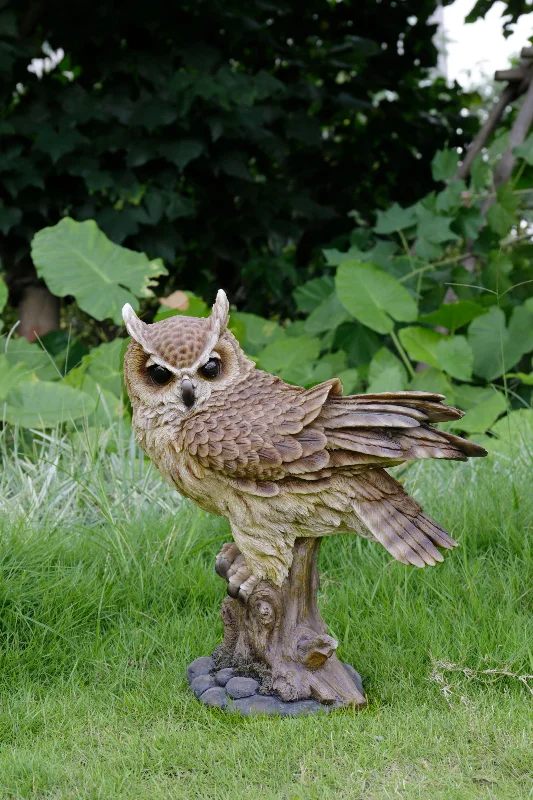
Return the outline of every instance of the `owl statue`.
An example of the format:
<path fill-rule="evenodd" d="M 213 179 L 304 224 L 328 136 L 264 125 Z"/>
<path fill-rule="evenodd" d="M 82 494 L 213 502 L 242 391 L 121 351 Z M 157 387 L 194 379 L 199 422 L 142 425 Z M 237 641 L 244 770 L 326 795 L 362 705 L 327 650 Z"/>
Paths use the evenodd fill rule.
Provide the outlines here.
<path fill-rule="evenodd" d="M 397 561 L 421 567 L 444 560 L 438 548 L 451 549 L 457 544 L 442 527 L 424 514 L 420 506 L 385 469 L 418 458 L 466 460 L 467 456 L 486 456 L 484 448 L 435 427 L 431 423 L 460 419 L 463 412 L 443 404 L 443 396 L 427 392 L 398 392 L 343 396 L 341 382 L 335 378 L 307 389 L 285 383 L 282 379 L 256 368 L 228 329 L 229 303 L 221 289 L 208 319 L 175 316 L 151 325 L 140 320 L 130 305 L 123 306 L 123 320 L 132 339 L 124 358 L 125 381 L 133 409 L 133 424 L 139 444 L 169 482 L 181 493 L 209 512 L 229 518 L 235 544 L 225 545 L 218 559 L 229 576 L 228 593 L 245 600 L 262 578 L 280 586 L 290 570 L 295 539 L 350 532 L 380 542 Z"/>

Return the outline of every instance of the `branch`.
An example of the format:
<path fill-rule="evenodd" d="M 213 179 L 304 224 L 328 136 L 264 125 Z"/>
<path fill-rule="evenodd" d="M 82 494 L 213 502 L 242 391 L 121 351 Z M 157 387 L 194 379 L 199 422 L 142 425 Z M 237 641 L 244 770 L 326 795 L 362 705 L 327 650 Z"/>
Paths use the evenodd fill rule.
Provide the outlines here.
<path fill-rule="evenodd" d="M 496 128 L 507 106 L 514 100 L 529 89 L 532 81 L 533 71 L 531 60 L 533 56 L 533 47 L 524 47 L 521 53 L 521 62 L 517 68 L 495 71 L 495 81 L 508 81 L 507 85 L 503 90 L 498 100 L 491 110 L 487 119 L 469 148 L 462 164 L 455 177 L 463 180 L 467 178 L 476 155 L 485 147 Z"/>
<path fill-rule="evenodd" d="M 487 119 L 470 146 L 464 160 L 458 170 L 456 178 L 461 179 L 465 179 L 469 176 L 471 167 L 474 160 L 477 155 L 487 144 L 499 123 L 505 109 L 518 95 L 518 89 L 515 85 L 509 84 L 502 92 L 497 102 L 491 110 Z"/>
<path fill-rule="evenodd" d="M 531 73 L 530 72 L 528 89 L 510 134 L 509 144 L 500 161 L 494 173 L 494 182 L 497 187 L 509 180 L 516 161 L 516 157 L 513 152 L 514 148 L 522 144 L 527 136 L 533 120 L 533 82 Z"/>

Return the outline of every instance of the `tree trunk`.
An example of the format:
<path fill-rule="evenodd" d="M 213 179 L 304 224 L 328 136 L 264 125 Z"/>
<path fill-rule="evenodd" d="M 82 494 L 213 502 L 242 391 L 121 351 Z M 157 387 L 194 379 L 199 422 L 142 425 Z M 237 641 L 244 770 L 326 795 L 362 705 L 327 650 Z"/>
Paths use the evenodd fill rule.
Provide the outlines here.
<path fill-rule="evenodd" d="M 224 624 L 224 640 L 212 656 L 218 668 L 232 667 L 242 673 L 249 673 L 262 681 L 261 693 L 278 695 L 284 702 L 313 698 L 322 703 L 340 706 L 365 706 L 365 696 L 356 685 L 348 670 L 336 656 L 338 642 L 328 635 L 326 626 L 318 610 L 317 597 L 319 583 L 317 563 L 321 540 L 317 538 L 300 538 L 295 541 L 293 563 L 288 576 L 280 588 L 267 581 L 260 582 L 251 593 L 246 603 L 239 599 L 226 598 L 222 605 L 222 617 Z"/>
<path fill-rule="evenodd" d="M 25 287 L 19 306 L 19 312 L 20 324 L 18 333 L 32 343 L 39 337 L 53 330 L 58 330 L 60 326 L 60 303 L 59 298 L 53 295 L 45 285 L 31 284 Z"/>

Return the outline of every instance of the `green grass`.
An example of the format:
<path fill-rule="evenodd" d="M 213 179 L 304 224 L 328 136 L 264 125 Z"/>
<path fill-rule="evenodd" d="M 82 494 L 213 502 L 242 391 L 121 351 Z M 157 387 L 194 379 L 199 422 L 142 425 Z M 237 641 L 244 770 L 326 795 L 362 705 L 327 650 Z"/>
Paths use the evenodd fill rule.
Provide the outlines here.
<path fill-rule="evenodd" d="M 533 503 L 530 460 L 493 461 L 461 465 L 422 463 L 409 470 L 406 483 L 427 508 L 462 544 L 439 566 L 421 571 L 394 563 L 383 549 L 355 537 L 333 537 L 323 544 L 321 609 L 331 631 L 340 640 L 340 656 L 361 671 L 369 699 L 367 710 L 299 719 L 240 718 L 202 707 L 188 691 L 183 671 L 193 658 L 211 652 L 221 636 L 219 609 L 225 587 L 213 572 L 213 559 L 228 530 L 225 521 L 209 517 L 185 502 L 172 514 L 173 495 L 127 441 L 113 454 L 93 446 L 90 432 L 81 433 L 78 441 L 41 439 L 37 469 L 21 448 L 4 452 L 2 533 L 0 543 L 0 798 L 113 798 L 157 800 L 163 798 L 303 800 L 330 798 L 465 800 L 472 798 L 533 798 L 533 695 L 517 676 L 533 674 Z M 486 674 L 494 668 L 513 675 Z"/>

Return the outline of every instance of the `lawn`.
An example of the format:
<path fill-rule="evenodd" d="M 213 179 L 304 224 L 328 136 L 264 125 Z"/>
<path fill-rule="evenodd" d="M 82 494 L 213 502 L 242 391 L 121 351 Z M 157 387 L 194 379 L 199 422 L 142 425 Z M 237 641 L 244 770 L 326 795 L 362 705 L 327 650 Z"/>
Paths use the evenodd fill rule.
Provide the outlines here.
<path fill-rule="evenodd" d="M 406 484 L 462 545 L 439 566 L 421 571 L 396 563 L 377 545 L 352 537 L 333 537 L 324 543 L 321 555 L 321 612 L 340 643 L 340 656 L 361 671 L 369 701 L 367 710 L 304 718 L 240 718 L 203 707 L 189 694 L 184 673 L 188 662 L 213 650 L 222 632 L 219 610 L 225 587 L 213 570 L 214 555 L 228 535 L 226 521 L 212 518 L 179 499 L 142 460 L 125 431 L 111 440 L 89 430 L 69 440 L 43 436 L 35 445 L 4 443 L 4 471 L 0 478 L 2 521 L 0 552 L 0 798 L 120 798 L 129 799 L 192 798 L 294 800 L 406 798 L 456 799 L 533 797 L 533 692 L 533 681 L 519 678 L 533 673 L 533 561 L 531 461 L 526 453 L 514 459 L 492 458 L 473 464 L 416 463 L 405 475 Z"/>

